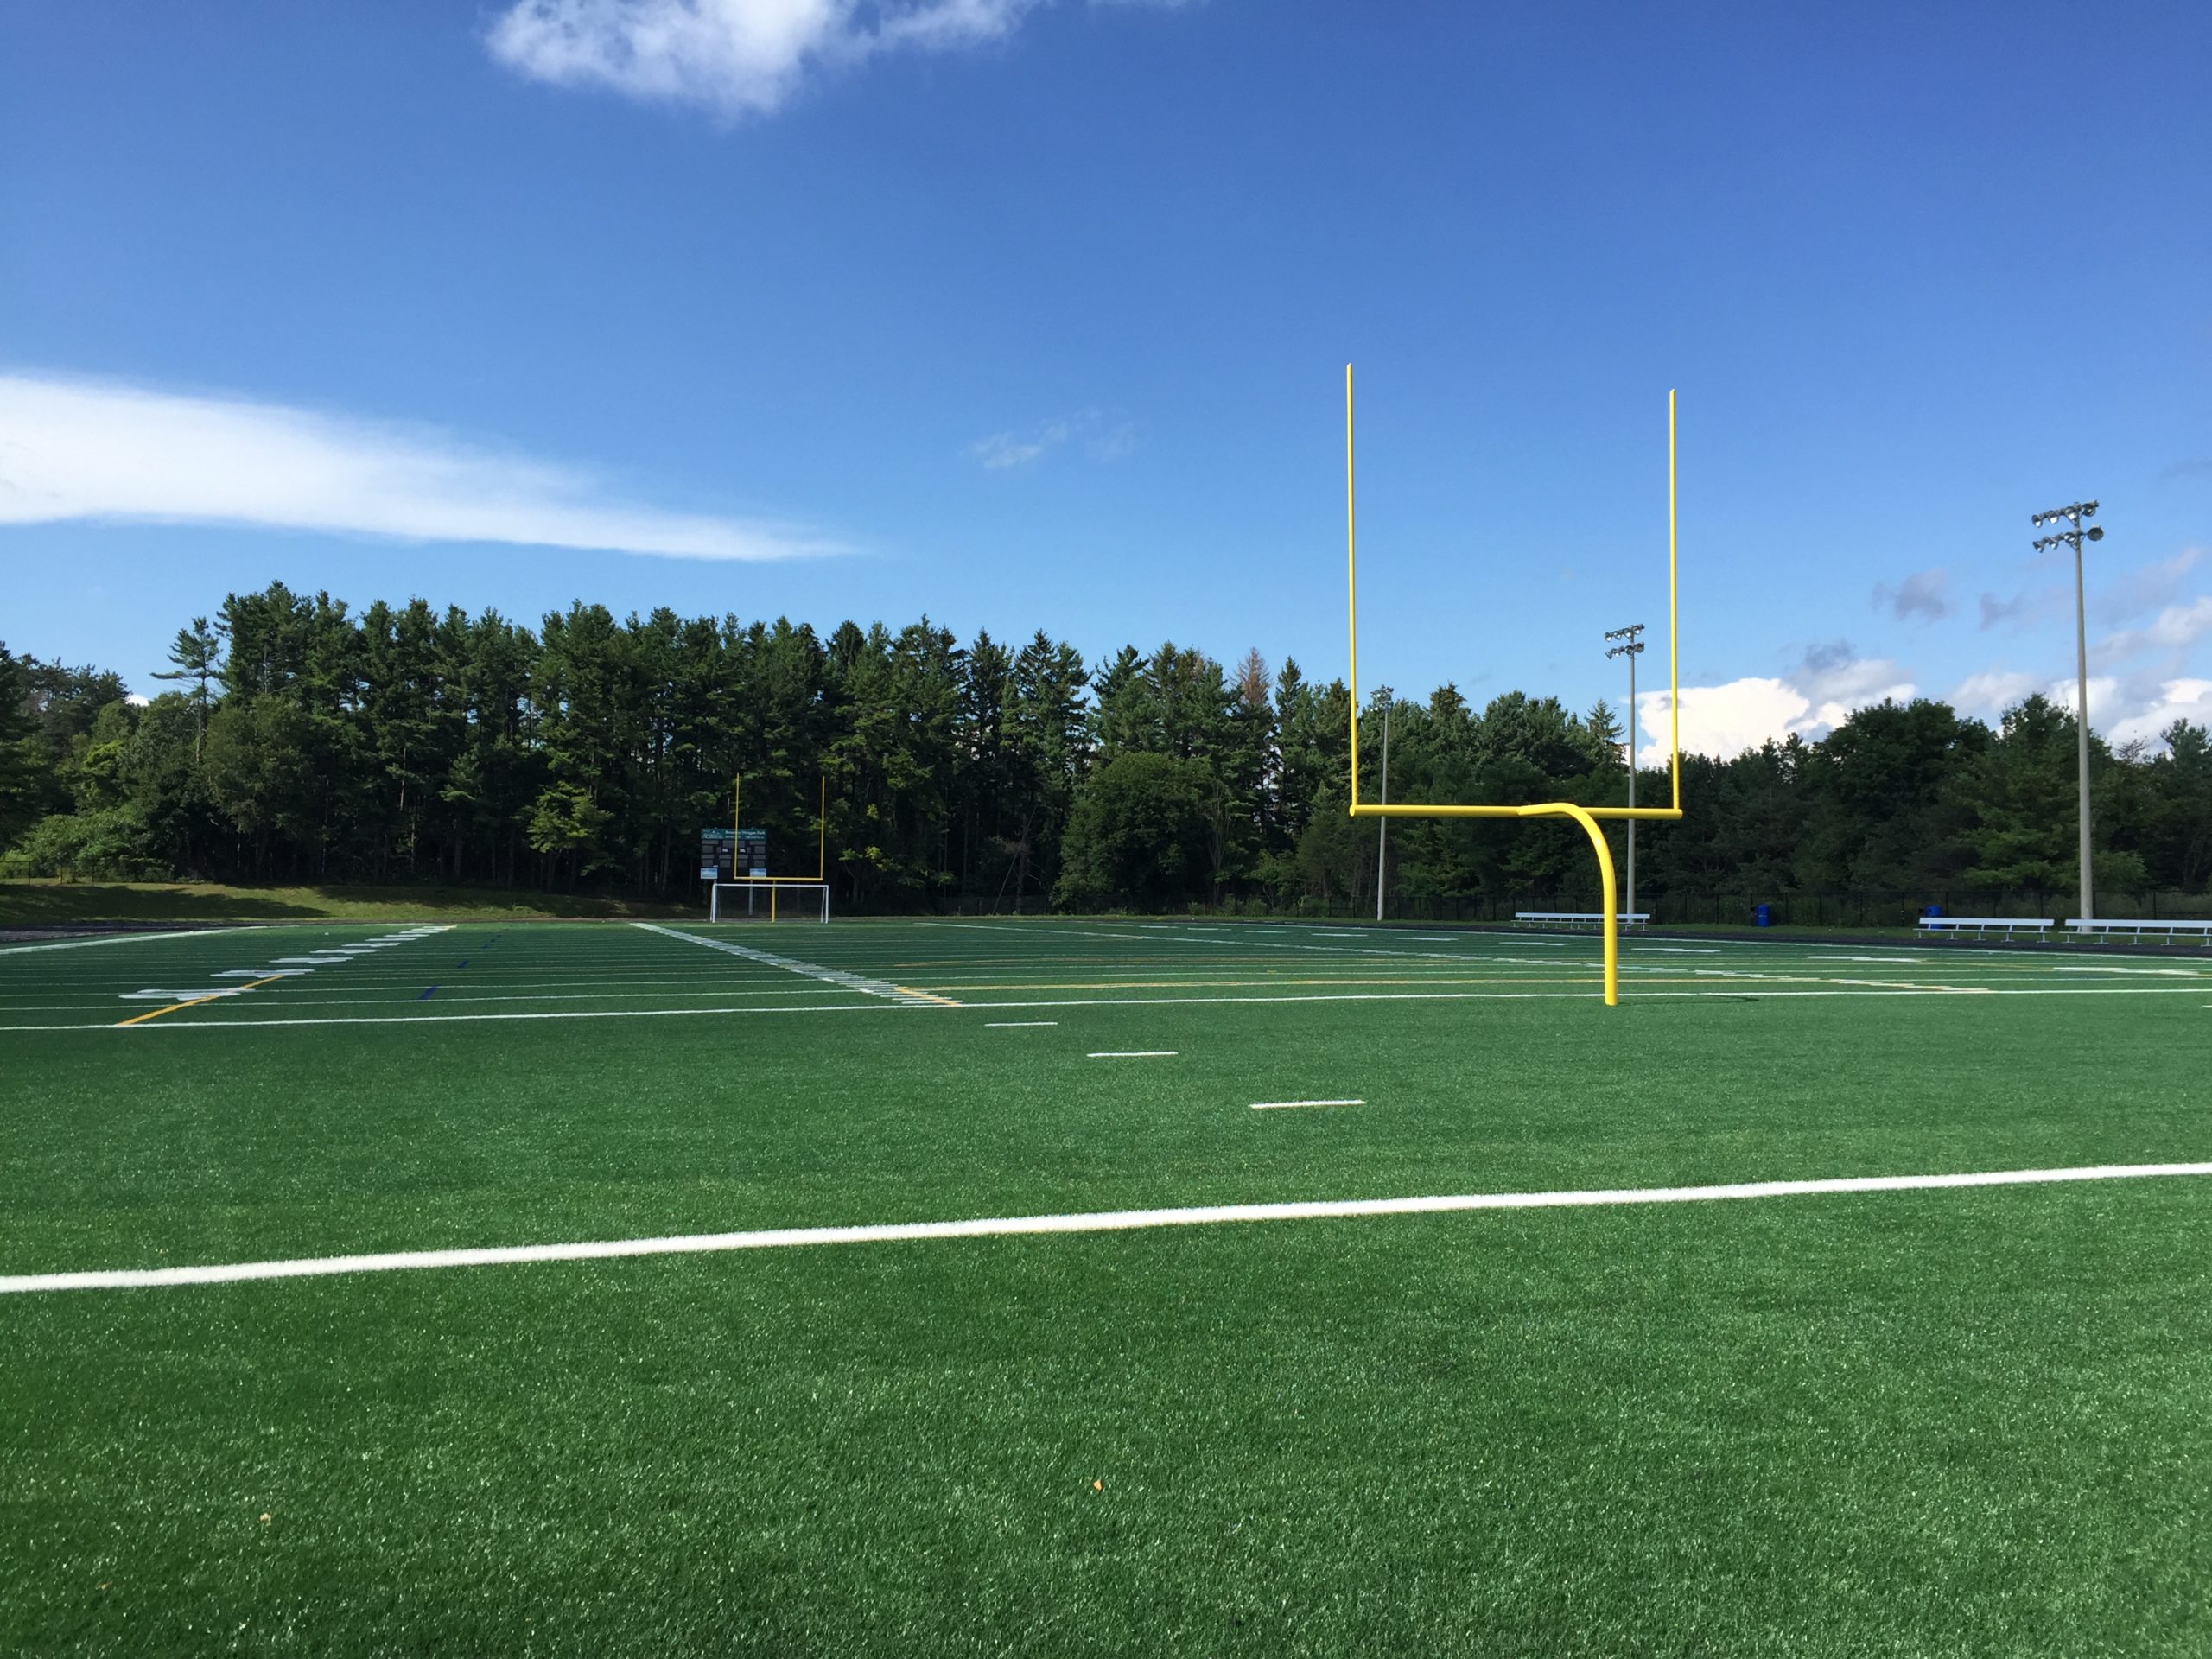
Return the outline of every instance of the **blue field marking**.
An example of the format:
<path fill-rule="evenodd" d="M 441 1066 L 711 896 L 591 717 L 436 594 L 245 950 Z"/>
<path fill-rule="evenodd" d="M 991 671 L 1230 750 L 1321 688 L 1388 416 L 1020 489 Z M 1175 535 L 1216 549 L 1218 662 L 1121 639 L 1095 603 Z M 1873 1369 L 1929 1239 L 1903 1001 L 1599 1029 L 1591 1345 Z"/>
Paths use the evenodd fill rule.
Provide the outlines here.
<path fill-rule="evenodd" d="M 419 995 L 417 1000 L 428 1000 L 434 995 L 440 988 L 437 984 L 433 984 L 428 988 Z"/>
<path fill-rule="evenodd" d="M 465 958 L 461 960 L 455 964 L 457 968 L 465 968 L 468 965 L 469 960 Z"/>

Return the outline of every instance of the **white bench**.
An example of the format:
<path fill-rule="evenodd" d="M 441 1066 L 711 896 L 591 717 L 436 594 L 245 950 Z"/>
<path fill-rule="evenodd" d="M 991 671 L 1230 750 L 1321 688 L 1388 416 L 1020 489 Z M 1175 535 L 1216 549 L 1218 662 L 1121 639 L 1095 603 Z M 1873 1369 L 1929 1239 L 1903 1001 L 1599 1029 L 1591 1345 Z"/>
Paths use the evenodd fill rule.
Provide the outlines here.
<path fill-rule="evenodd" d="M 1515 923 L 1542 927 L 1600 927 L 1604 920 L 1603 912 L 1516 912 Z M 1649 912 L 1617 912 L 1618 925 L 1627 929 L 1646 925 L 1651 920 Z"/>
<path fill-rule="evenodd" d="M 2022 932 L 2039 938 L 2047 937 L 2054 923 L 2048 919 L 2037 918 L 1954 917 L 1920 917 L 1917 923 L 1918 929 L 1935 933 L 1972 931 L 1978 938 L 1994 932 L 2008 938 Z"/>
<path fill-rule="evenodd" d="M 2212 943 L 2212 919 L 2183 919 L 2120 920 L 2069 918 L 2064 925 L 2071 934 L 2103 939 L 2119 938 L 2139 941 L 2153 938 L 2171 942 Z"/>

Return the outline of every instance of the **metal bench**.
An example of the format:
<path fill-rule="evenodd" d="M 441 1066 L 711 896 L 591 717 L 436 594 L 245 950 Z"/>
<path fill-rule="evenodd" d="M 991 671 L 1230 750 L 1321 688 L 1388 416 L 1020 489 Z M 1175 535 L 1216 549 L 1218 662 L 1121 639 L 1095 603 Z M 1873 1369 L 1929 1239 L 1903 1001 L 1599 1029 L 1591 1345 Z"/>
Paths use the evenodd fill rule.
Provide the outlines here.
<path fill-rule="evenodd" d="M 1515 924 L 1542 927 L 1600 927 L 1604 920 L 1603 912 L 1515 912 Z M 1621 928 L 1630 928 L 1648 925 L 1650 919 L 1650 912 L 1617 912 L 1617 923 Z"/>
<path fill-rule="evenodd" d="M 2071 935 L 2102 939 L 2158 940 L 2172 943 L 2185 942 L 2212 943 L 2212 918 L 2123 920 L 2069 918 L 2064 925 Z"/>
<path fill-rule="evenodd" d="M 1976 938 L 1995 933 L 2009 938 L 2024 933 L 2040 938 L 2048 937 L 2054 922 L 2043 918 L 1953 917 L 1946 916 L 1918 918 L 1917 928 L 1933 933 L 1964 933 L 1971 931 Z"/>

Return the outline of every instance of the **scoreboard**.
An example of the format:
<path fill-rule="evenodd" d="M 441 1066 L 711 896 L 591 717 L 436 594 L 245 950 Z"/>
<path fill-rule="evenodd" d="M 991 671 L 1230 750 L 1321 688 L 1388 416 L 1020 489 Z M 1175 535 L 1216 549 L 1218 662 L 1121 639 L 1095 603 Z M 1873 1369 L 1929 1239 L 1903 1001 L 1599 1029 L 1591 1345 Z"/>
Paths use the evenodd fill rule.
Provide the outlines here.
<path fill-rule="evenodd" d="M 729 881 L 768 876 L 767 831 L 764 829 L 721 827 L 702 830 L 700 842 L 699 879 L 704 881 Z"/>

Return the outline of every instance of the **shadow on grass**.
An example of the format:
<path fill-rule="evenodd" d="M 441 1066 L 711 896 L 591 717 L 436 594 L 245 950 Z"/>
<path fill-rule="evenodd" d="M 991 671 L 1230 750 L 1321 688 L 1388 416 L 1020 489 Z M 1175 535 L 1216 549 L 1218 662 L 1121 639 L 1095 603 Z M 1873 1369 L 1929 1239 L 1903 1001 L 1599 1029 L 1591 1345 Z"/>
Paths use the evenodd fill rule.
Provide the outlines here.
<path fill-rule="evenodd" d="M 129 921 L 272 921 L 308 919 L 614 919 L 695 915 L 697 907 L 583 895 L 442 886 L 257 887 L 200 883 L 157 884 L 0 880 L 0 923 L 26 925 Z"/>

